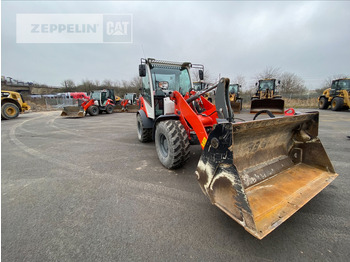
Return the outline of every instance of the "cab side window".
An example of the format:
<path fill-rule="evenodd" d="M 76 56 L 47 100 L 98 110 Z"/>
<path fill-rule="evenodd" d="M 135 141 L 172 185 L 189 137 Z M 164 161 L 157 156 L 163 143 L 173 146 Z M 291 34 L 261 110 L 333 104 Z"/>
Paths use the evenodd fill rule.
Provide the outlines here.
<path fill-rule="evenodd" d="M 146 69 L 146 76 L 142 77 L 142 95 L 145 100 L 151 105 L 151 89 L 149 81 L 148 71 Z"/>
<path fill-rule="evenodd" d="M 334 81 L 332 84 L 331 89 L 337 89 L 338 87 L 338 81 Z"/>

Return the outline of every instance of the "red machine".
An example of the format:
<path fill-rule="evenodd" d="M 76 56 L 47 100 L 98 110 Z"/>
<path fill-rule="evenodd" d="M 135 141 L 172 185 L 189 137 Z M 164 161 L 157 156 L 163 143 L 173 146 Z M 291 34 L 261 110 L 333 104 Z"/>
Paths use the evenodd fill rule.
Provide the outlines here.
<path fill-rule="evenodd" d="M 154 140 L 159 160 L 167 169 L 183 167 L 189 156 L 189 145 L 199 143 L 203 149 L 196 172 L 199 184 L 204 194 L 218 207 L 241 225 L 250 233 L 260 240 L 286 220 L 334 180 L 337 175 L 318 137 L 318 113 L 308 113 L 240 123 L 235 123 L 229 99 L 229 79 L 223 77 L 216 86 L 197 92 L 194 91 L 189 69 L 199 69 L 199 76 L 203 80 L 203 66 L 189 63 L 180 63 L 161 61 L 149 58 L 140 60 L 139 74 L 142 79 L 142 88 L 137 119 L 138 138 L 142 143 Z M 202 95 L 216 88 L 215 106 L 207 100 Z"/>
<path fill-rule="evenodd" d="M 89 100 L 85 101 L 79 106 L 68 106 L 64 107 L 63 112 L 62 110 L 61 116 L 72 117 L 84 117 L 88 112 L 91 116 L 95 116 L 100 113 L 105 112 L 108 114 L 112 114 L 115 106 L 115 101 L 114 90 L 110 89 L 105 90 L 91 91 Z"/>
<path fill-rule="evenodd" d="M 137 95 L 136 93 L 129 93 L 125 94 L 124 98 L 121 102 L 121 110 L 124 111 L 132 112 L 136 112 L 139 108 L 138 102 Z"/>

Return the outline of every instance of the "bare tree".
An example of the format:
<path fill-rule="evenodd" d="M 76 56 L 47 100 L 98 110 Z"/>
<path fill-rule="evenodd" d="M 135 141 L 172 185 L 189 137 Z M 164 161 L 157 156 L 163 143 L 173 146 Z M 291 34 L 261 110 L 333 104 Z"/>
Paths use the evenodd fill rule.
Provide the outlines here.
<path fill-rule="evenodd" d="M 108 79 L 107 79 L 103 81 L 102 84 L 103 87 L 106 88 L 110 89 L 114 87 L 114 85 L 112 81 Z"/>
<path fill-rule="evenodd" d="M 82 84 L 79 87 L 80 91 L 89 92 L 95 89 L 96 89 L 96 85 L 91 80 L 85 79 L 86 80 L 82 80 Z"/>
<path fill-rule="evenodd" d="M 197 69 L 192 69 L 191 72 L 192 78 L 194 82 L 199 81 L 200 81 L 199 72 L 199 70 Z M 209 71 L 205 69 L 203 73 L 204 77 L 203 81 L 206 82 L 210 82 L 211 76 L 210 77 L 210 73 Z"/>
<path fill-rule="evenodd" d="M 305 83 L 303 79 L 295 74 L 294 73 L 284 72 L 280 77 L 281 83 L 280 88 L 280 92 L 286 94 L 302 94 L 306 92 L 307 90 L 304 83 Z"/>
<path fill-rule="evenodd" d="M 282 70 L 278 67 L 267 66 L 263 71 L 256 76 L 257 81 L 258 80 L 263 79 L 270 79 L 272 78 L 279 79 L 281 75 L 280 71 Z"/>
<path fill-rule="evenodd" d="M 244 88 L 246 84 L 245 77 L 242 75 L 238 75 L 230 82 L 233 84 L 237 84 L 241 85 L 241 86 L 243 90 L 243 86 Z"/>
<path fill-rule="evenodd" d="M 64 79 L 61 83 L 62 86 L 67 89 L 71 89 L 76 87 L 76 86 L 73 80 L 69 79 L 65 80 Z"/>
<path fill-rule="evenodd" d="M 129 83 L 129 86 L 132 88 L 140 89 L 142 86 L 142 78 L 138 76 L 134 76 L 136 77 L 133 77 Z"/>

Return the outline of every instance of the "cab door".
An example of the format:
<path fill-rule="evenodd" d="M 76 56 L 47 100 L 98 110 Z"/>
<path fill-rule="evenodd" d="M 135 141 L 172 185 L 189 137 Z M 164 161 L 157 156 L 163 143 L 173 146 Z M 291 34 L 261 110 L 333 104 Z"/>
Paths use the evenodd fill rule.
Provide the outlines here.
<path fill-rule="evenodd" d="M 144 64 L 139 66 L 144 66 L 145 72 L 144 71 L 142 75 L 140 72 L 140 76 L 142 77 L 142 87 L 141 94 L 144 100 L 148 118 L 155 119 L 154 100 L 154 95 L 153 97 L 154 91 L 151 76 L 150 69 L 148 64 Z"/>

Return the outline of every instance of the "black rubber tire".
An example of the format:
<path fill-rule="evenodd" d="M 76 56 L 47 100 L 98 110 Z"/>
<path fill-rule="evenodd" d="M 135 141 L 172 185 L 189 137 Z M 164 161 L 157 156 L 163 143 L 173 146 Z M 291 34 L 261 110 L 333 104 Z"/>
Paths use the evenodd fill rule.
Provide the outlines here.
<path fill-rule="evenodd" d="M 137 132 L 139 141 L 143 143 L 151 142 L 152 140 L 152 133 L 153 129 L 151 128 L 144 128 L 143 125 L 140 114 L 137 114 Z"/>
<path fill-rule="evenodd" d="M 99 113 L 99 108 L 95 105 L 93 105 L 88 108 L 88 113 L 92 116 L 97 116 Z"/>
<path fill-rule="evenodd" d="M 1 108 L 1 118 L 6 120 L 13 119 L 17 117 L 18 117 L 19 113 L 20 112 L 18 107 L 14 103 L 8 102 L 7 102 L 3 104 Z"/>
<path fill-rule="evenodd" d="M 107 105 L 106 108 L 106 110 L 105 110 L 107 114 L 112 114 L 114 109 L 115 108 L 111 105 Z"/>
<path fill-rule="evenodd" d="M 328 109 L 329 105 L 329 103 L 327 99 L 328 98 L 322 97 L 319 99 L 319 109 Z"/>
<path fill-rule="evenodd" d="M 165 167 L 169 169 L 173 169 L 181 167 L 188 160 L 190 151 L 189 150 L 189 145 L 190 145 L 187 133 L 185 129 L 179 120 L 167 120 L 161 122 L 157 124 L 155 135 L 155 142 L 157 154 L 160 161 Z"/>
<path fill-rule="evenodd" d="M 343 98 L 339 97 L 335 97 L 335 99 L 334 97 L 331 103 L 331 109 L 334 111 L 338 111 L 342 110 L 344 105 L 344 101 Z"/>

